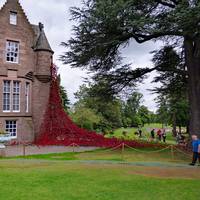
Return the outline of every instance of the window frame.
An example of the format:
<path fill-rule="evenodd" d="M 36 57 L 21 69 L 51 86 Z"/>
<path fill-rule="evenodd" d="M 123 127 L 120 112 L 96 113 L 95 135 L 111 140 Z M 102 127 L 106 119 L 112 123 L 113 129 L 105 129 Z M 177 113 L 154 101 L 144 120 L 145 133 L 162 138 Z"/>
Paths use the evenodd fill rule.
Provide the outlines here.
<path fill-rule="evenodd" d="M 5 79 L 3 80 L 2 101 L 2 109 L 3 113 L 20 113 L 21 111 L 21 81 L 19 80 L 13 80 Z M 4 99 L 6 94 L 9 94 L 9 110 L 5 110 L 4 107 L 5 107 L 8 105 L 3 103 L 7 101 L 4 101 Z M 9 82 L 10 84 L 9 92 L 6 92 L 5 86 L 5 82 Z M 17 91 L 13 91 L 15 90 L 14 85 L 16 83 L 18 83 Z M 18 106 L 19 109 L 17 110 L 14 109 L 14 106 Z M 19 104 L 15 104 L 15 99 L 16 101 L 15 94 L 17 97 L 17 103 Z"/>
<path fill-rule="evenodd" d="M 4 113 L 10 113 L 11 111 L 11 107 L 12 103 L 11 105 L 12 100 L 11 102 L 12 90 L 12 81 L 10 80 L 3 80 L 3 99 L 2 104 L 3 102 L 2 108 Z M 9 104 L 7 105 L 8 104 L 4 104 L 4 98 L 6 94 L 8 95 L 9 93 L 9 98 L 8 101 L 9 99 Z M 9 82 L 9 92 L 5 91 L 5 82 Z M 9 106 L 9 110 L 6 109 L 5 111 L 4 106 Z"/>
<path fill-rule="evenodd" d="M 29 111 L 29 101 L 30 97 L 29 99 L 30 93 L 30 84 L 31 83 L 27 82 L 25 84 L 25 112 L 28 113 Z"/>
<path fill-rule="evenodd" d="M 19 64 L 20 48 L 20 43 L 19 41 L 9 40 L 10 39 L 6 40 L 6 53 L 5 58 L 7 63 Z M 17 57 L 13 56 L 16 54 L 17 54 Z M 13 59 L 13 61 L 10 60 Z M 17 52 L 16 50 L 17 48 Z"/>
<path fill-rule="evenodd" d="M 12 25 L 15 25 L 16 26 L 18 21 L 17 16 L 17 12 L 15 11 L 10 11 L 9 19 L 9 23 Z"/>
<path fill-rule="evenodd" d="M 17 138 L 17 128 L 18 128 L 17 124 L 17 120 L 5 120 L 5 130 L 9 136 L 9 138 L 13 139 Z M 10 124 L 6 124 L 9 122 L 12 122 Z M 11 132 L 8 132 L 9 129 Z M 15 123 L 16 124 L 13 123 L 14 121 Z M 15 133 L 14 135 L 12 134 Z"/>
<path fill-rule="evenodd" d="M 20 111 L 20 102 L 21 98 L 20 100 L 21 89 L 21 85 L 20 81 L 13 80 L 12 83 L 12 112 L 17 113 L 21 112 Z M 17 100 L 15 98 L 15 94 L 18 98 L 17 101 L 18 101 L 18 105 L 14 103 L 16 102 L 13 101 Z M 15 90 L 15 83 L 19 84 L 18 85 L 18 87 L 16 89 L 18 91 L 13 91 Z M 14 106 L 18 106 L 19 109 L 17 110 L 14 109 Z"/>

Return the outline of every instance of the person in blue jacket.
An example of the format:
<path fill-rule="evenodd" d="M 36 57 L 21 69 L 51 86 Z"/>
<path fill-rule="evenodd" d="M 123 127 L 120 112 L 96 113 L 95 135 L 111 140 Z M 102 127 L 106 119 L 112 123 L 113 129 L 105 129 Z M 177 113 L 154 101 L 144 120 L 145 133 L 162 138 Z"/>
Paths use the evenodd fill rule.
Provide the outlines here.
<path fill-rule="evenodd" d="M 199 167 L 200 165 L 200 141 L 197 136 L 198 135 L 192 135 L 192 143 L 193 157 L 192 163 L 190 165 L 194 166 L 196 163 L 198 159 L 199 161 Z"/>

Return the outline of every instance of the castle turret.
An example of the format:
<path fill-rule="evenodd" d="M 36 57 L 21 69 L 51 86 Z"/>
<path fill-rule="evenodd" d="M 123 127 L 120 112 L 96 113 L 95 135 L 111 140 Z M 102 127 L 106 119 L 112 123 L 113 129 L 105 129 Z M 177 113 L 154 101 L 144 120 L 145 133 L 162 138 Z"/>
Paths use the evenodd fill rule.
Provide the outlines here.
<path fill-rule="evenodd" d="M 35 130 L 34 130 L 36 138 L 39 131 L 40 127 L 48 102 L 50 86 L 51 75 L 52 57 L 54 52 L 52 50 L 47 39 L 44 31 L 44 27 L 42 23 L 38 23 L 40 24 L 37 26 L 33 25 L 33 28 L 37 36 L 36 39 L 35 44 L 33 47 L 34 52 L 35 50 L 36 58 L 36 66 L 34 74 L 33 93 L 33 109 L 33 116 L 34 126 Z"/>
<path fill-rule="evenodd" d="M 49 82 L 50 75 L 50 68 L 52 64 L 52 57 L 54 52 L 52 50 L 47 39 L 44 31 L 44 27 L 42 23 L 38 23 L 40 24 L 37 26 L 33 26 L 36 34 L 37 34 L 37 38 L 35 42 L 35 44 L 33 48 L 36 53 L 36 66 L 35 75 L 38 80 L 42 82 Z"/>

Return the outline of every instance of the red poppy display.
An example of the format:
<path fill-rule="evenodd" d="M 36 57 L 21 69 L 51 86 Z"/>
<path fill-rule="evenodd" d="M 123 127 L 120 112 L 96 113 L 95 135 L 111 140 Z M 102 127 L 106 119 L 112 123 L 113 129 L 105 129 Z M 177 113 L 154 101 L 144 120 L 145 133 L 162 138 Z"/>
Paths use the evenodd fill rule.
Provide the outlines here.
<path fill-rule="evenodd" d="M 118 145 L 123 143 L 128 145 L 132 147 L 151 147 L 155 146 L 160 147 L 164 145 L 155 144 L 144 142 L 130 140 L 122 140 L 114 138 L 105 138 L 103 135 L 83 129 L 77 126 L 70 118 L 66 113 L 63 108 L 59 90 L 59 85 L 57 73 L 57 68 L 54 64 L 52 67 L 52 76 L 50 92 L 49 97 L 49 103 L 47 107 L 38 137 L 36 140 L 36 144 L 45 146 L 46 145 L 63 145 L 68 146 L 72 144 L 76 144 L 80 146 L 108 147 L 114 147 Z"/>

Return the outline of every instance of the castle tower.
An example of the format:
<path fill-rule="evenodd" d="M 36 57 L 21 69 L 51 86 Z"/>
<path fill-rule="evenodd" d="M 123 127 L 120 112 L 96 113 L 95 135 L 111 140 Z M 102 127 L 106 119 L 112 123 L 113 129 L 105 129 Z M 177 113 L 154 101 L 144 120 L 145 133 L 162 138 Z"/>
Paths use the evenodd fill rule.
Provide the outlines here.
<path fill-rule="evenodd" d="M 46 37 L 43 24 L 39 23 L 39 25 L 38 26 L 34 26 L 34 30 L 36 31 L 38 36 L 34 47 L 33 48 L 35 52 L 36 56 L 36 66 L 34 75 L 33 94 L 33 118 L 34 128 L 35 138 L 39 132 L 40 126 L 43 120 L 43 117 L 45 113 L 48 102 L 49 92 L 50 86 L 51 72 L 52 60 L 53 52 Z"/>
<path fill-rule="evenodd" d="M 43 115 L 46 109 L 49 94 L 51 69 L 53 52 L 46 37 L 43 26 L 40 22 L 39 25 L 32 25 L 28 20 L 25 13 L 18 0 L 7 0 L 0 10 L 0 90 L 0 132 L 6 132 L 12 141 L 21 142 L 33 142 L 39 130 L 39 129 Z"/>

